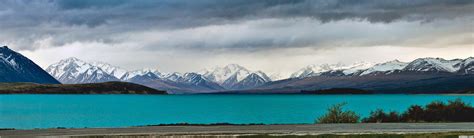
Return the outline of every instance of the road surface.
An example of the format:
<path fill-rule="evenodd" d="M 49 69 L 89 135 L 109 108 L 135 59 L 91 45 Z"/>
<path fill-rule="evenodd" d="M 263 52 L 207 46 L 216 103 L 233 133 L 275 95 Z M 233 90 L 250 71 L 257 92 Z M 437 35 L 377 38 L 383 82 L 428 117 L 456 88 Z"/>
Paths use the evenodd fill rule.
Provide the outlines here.
<path fill-rule="evenodd" d="M 329 124 L 307 125 L 257 125 L 241 126 L 237 125 L 209 126 L 151 126 L 141 127 L 119 128 L 93 128 L 71 129 L 47 129 L 25 130 L 0 130 L 0 137 L 21 137 L 44 136 L 58 136 L 62 137 L 73 136 L 92 136 L 115 135 L 151 135 L 158 136 L 181 135 L 229 135 L 252 134 L 263 135 L 261 134 L 295 135 L 308 135 L 331 134 L 406 134 L 429 133 L 460 132 L 474 132 L 474 123 L 396 123 L 368 124 L 363 123 L 359 124 Z"/>

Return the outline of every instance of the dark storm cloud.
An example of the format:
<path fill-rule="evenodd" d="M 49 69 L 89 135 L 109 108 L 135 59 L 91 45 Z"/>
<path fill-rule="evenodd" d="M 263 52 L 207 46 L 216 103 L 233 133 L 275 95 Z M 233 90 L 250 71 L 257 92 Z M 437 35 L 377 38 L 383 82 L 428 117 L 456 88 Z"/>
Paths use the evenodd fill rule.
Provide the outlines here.
<path fill-rule="evenodd" d="M 439 18 L 450 18 L 468 15 L 474 12 L 474 1 L 470 0 L 360 0 L 201 0 L 197 1 L 181 0 L 76 0 L 53 0 L 48 2 L 56 6 L 57 10 L 64 13 L 54 18 L 61 22 L 76 24 L 98 25 L 106 22 L 112 20 L 142 23 L 146 21 L 151 21 L 151 24 L 163 25 L 173 27 L 183 27 L 204 25 L 244 19 L 308 17 L 315 18 L 325 22 L 346 19 L 358 19 L 367 20 L 373 22 L 384 22 L 388 23 L 399 19 L 408 20 L 431 20 Z"/>
<path fill-rule="evenodd" d="M 151 30 L 177 30 L 215 25 L 236 24 L 248 21 L 264 19 L 279 19 L 310 18 L 325 23 L 343 20 L 368 21 L 372 23 L 391 23 L 395 21 L 418 21 L 427 22 L 438 20 L 471 17 L 474 12 L 474 0 L 341 0 L 198 0 L 70 0 L 2 0 L 0 6 L 0 38 L 7 43 L 15 44 L 19 49 L 37 49 L 36 44 L 52 38 L 49 43 L 53 46 L 58 46 L 77 41 L 96 41 L 106 43 L 120 43 L 127 40 L 122 34 L 133 36 L 133 33 Z M 241 48 L 274 46 L 278 47 L 319 44 L 310 40 L 315 38 L 307 36 L 291 40 L 285 40 L 285 36 L 278 38 L 273 38 L 257 36 L 251 36 L 246 40 L 230 43 L 221 43 L 222 47 Z M 190 41 L 186 47 L 203 48 L 207 47 L 208 42 Z M 168 46 L 178 46 L 169 41 Z M 153 43 L 147 45 L 162 45 Z"/>

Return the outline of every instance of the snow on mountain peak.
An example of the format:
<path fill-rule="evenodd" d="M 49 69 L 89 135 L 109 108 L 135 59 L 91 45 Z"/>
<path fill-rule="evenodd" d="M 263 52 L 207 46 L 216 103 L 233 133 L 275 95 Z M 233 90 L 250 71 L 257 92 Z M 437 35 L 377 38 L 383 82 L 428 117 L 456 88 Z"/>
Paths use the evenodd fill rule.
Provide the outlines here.
<path fill-rule="evenodd" d="M 313 76 L 318 74 L 319 73 L 328 71 L 332 70 L 333 67 L 330 66 L 334 66 L 335 67 L 340 65 L 335 65 L 323 64 L 319 65 L 311 64 L 313 65 L 309 65 L 299 70 L 291 75 L 291 78 L 299 78 Z"/>
<path fill-rule="evenodd" d="M 104 71 L 113 76 L 117 78 L 121 78 L 123 75 L 127 73 L 127 70 L 121 68 L 116 66 L 111 65 L 107 63 L 101 62 L 92 62 L 94 63 L 90 63 L 94 66 L 96 66 L 100 68 Z"/>
<path fill-rule="evenodd" d="M 12 67 L 16 69 L 20 68 L 19 67 L 13 55 L 14 55 L 14 51 L 10 50 L 7 46 L 4 46 L 0 48 L 0 59 L 6 63 L 8 63 Z"/>
<path fill-rule="evenodd" d="M 442 58 L 418 58 L 407 65 L 404 70 L 415 71 L 434 71 L 439 72 L 437 71 L 446 72 L 455 72 L 459 70 L 460 68 L 459 64 L 463 62 L 461 59 L 446 60 Z"/>
<path fill-rule="evenodd" d="M 71 57 L 66 59 L 60 60 L 60 61 L 49 66 L 46 70 L 49 73 L 54 77 L 61 81 L 64 81 L 64 79 L 73 78 L 77 78 L 80 74 L 85 72 L 91 68 L 93 66 L 90 64 L 85 62 L 74 57 Z"/>
<path fill-rule="evenodd" d="M 235 75 L 237 79 L 237 81 L 239 81 L 243 79 L 251 73 L 249 70 L 239 65 L 235 64 L 230 64 L 223 67 L 216 67 L 204 73 L 204 76 L 209 79 L 220 84 L 225 83 L 223 82 Z"/>
<path fill-rule="evenodd" d="M 350 65 L 344 67 L 339 70 L 343 70 L 343 73 L 346 75 L 352 74 L 360 70 L 367 69 L 373 66 L 375 64 L 371 62 L 366 62 L 362 61 L 360 62 L 356 62 Z"/>
<path fill-rule="evenodd" d="M 156 76 L 161 78 L 162 76 L 162 75 L 158 70 L 154 69 L 145 68 L 145 69 L 130 71 L 126 72 L 120 79 L 123 80 L 128 80 L 137 76 L 143 76 L 150 73 Z"/>
<path fill-rule="evenodd" d="M 360 73 L 361 77 L 362 75 L 366 75 L 375 72 L 383 72 L 396 70 L 400 70 L 404 68 L 408 65 L 408 63 L 399 61 L 400 60 L 393 60 L 383 63 L 375 64 L 375 65 L 363 71 Z"/>
<path fill-rule="evenodd" d="M 307 66 L 299 70 L 291 75 L 291 78 L 302 78 L 306 77 L 317 76 L 321 74 L 322 73 L 330 71 L 343 70 L 343 73 L 347 75 L 355 72 L 358 70 L 365 69 L 370 67 L 374 64 L 373 63 L 367 62 L 355 62 L 355 63 L 348 65 L 342 63 L 332 64 L 323 64 L 317 65 L 315 64 Z"/>
<path fill-rule="evenodd" d="M 172 73 L 164 74 L 163 77 L 164 78 L 171 81 L 177 81 L 183 78 L 183 75 L 177 72 Z"/>
<path fill-rule="evenodd" d="M 0 82 L 25 82 L 44 83 L 57 84 L 60 83 L 31 60 L 19 53 L 15 51 L 10 49 L 6 46 L 2 46 L 0 49 Z"/>

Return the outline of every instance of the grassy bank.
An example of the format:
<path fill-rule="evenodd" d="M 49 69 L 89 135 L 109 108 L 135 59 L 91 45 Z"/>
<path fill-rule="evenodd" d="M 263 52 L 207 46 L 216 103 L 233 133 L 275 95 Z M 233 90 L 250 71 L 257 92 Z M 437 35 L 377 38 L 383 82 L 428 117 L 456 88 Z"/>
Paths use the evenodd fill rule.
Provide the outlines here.
<path fill-rule="evenodd" d="M 102 83 L 77 84 L 48 84 L 26 83 L 0 83 L 0 94 L 166 94 L 166 91 L 158 90 L 144 86 L 132 83 L 124 82 L 106 82 Z"/>

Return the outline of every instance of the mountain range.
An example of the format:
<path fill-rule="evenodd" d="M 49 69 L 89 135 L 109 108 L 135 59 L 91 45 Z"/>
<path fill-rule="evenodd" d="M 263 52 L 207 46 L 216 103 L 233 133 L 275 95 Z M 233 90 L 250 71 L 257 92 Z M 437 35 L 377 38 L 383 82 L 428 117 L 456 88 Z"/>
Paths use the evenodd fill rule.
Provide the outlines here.
<path fill-rule="evenodd" d="M 420 58 L 407 63 L 396 60 L 383 63 L 375 64 L 372 66 L 359 65 L 359 64 L 348 66 L 333 65 L 309 66 L 293 74 L 293 78 L 268 83 L 256 89 L 245 92 L 258 93 L 264 92 L 279 93 L 298 93 L 302 91 L 307 91 L 328 89 L 335 88 L 353 88 L 373 91 L 379 93 L 455 93 L 474 90 L 474 57 L 470 57 L 465 59 L 459 59 L 447 60 L 440 58 Z M 357 70 L 353 70 L 354 67 L 361 67 L 366 66 Z"/>
<path fill-rule="evenodd" d="M 114 81 L 122 81 L 135 83 L 158 89 L 166 90 L 174 93 L 191 92 L 191 93 L 214 92 L 229 90 L 235 90 L 255 88 L 271 81 L 271 80 L 266 74 L 261 71 L 251 71 L 237 64 L 232 64 L 222 67 L 216 67 L 212 69 L 204 71 L 203 73 L 197 73 L 191 72 L 182 74 L 177 72 L 169 73 L 163 73 L 154 69 L 146 69 L 131 71 L 126 70 L 116 66 L 101 62 L 86 62 L 77 58 L 72 57 L 70 58 L 64 59 L 47 67 L 46 70 L 49 73 L 62 83 L 71 84 L 92 83 Z"/>
<path fill-rule="evenodd" d="M 402 85 L 388 83 L 402 80 L 411 81 L 421 81 L 418 79 L 430 79 L 438 77 L 449 77 L 460 75 L 464 77 L 474 74 L 474 58 L 470 57 L 465 59 L 459 59 L 447 60 L 440 58 L 420 58 L 410 62 L 403 62 L 396 60 L 381 63 L 359 62 L 347 65 L 342 63 L 330 64 L 310 65 L 299 70 L 292 74 L 289 78 L 280 80 L 273 80 L 262 71 L 252 71 L 236 64 L 231 64 L 221 67 L 216 67 L 197 73 L 193 72 L 181 74 L 176 72 L 170 73 L 164 73 L 154 69 L 145 69 L 133 71 L 129 71 L 106 63 L 98 62 L 94 62 L 88 63 L 76 58 L 67 58 L 49 66 L 46 71 L 63 83 L 88 83 L 114 81 L 123 81 L 137 83 L 154 88 L 167 90 L 174 93 L 203 93 L 226 92 L 231 91 L 236 92 L 263 91 L 281 91 L 296 92 L 304 90 L 335 88 L 343 87 L 344 88 L 386 88 L 378 85 Z M 473 80 L 468 77 L 468 81 Z"/>
<path fill-rule="evenodd" d="M 98 83 L 116 81 L 129 82 L 143 85 L 153 88 L 167 91 L 171 93 L 214 93 L 225 92 L 248 93 L 298 93 L 302 91 L 313 91 L 336 88 L 348 88 L 368 90 L 380 93 L 444 93 L 459 92 L 467 90 L 474 90 L 474 57 L 448 60 L 440 58 L 419 58 L 410 62 L 403 62 L 396 60 L 380 63 L 358 62 L 351 64 L 328 64 L 310 65 L 299 70 L 286 79 L 273 80 L 262 71 L 252 71 L 236 64 L 231 64 L 221 67 L 217 67 L 199 72 L 177 73 L 178 72 L 166 73 L 153 69 L 146 69 L 131 71 L 102 62 L 86 62 L 77 58 L 67 58 L 51 65 L 44 70 L 29 59 L 3 45 L 0 49 L 0 82 L 28 82 L 42 84 L 57 84 L 61 83 L 70 84 Z"/>

